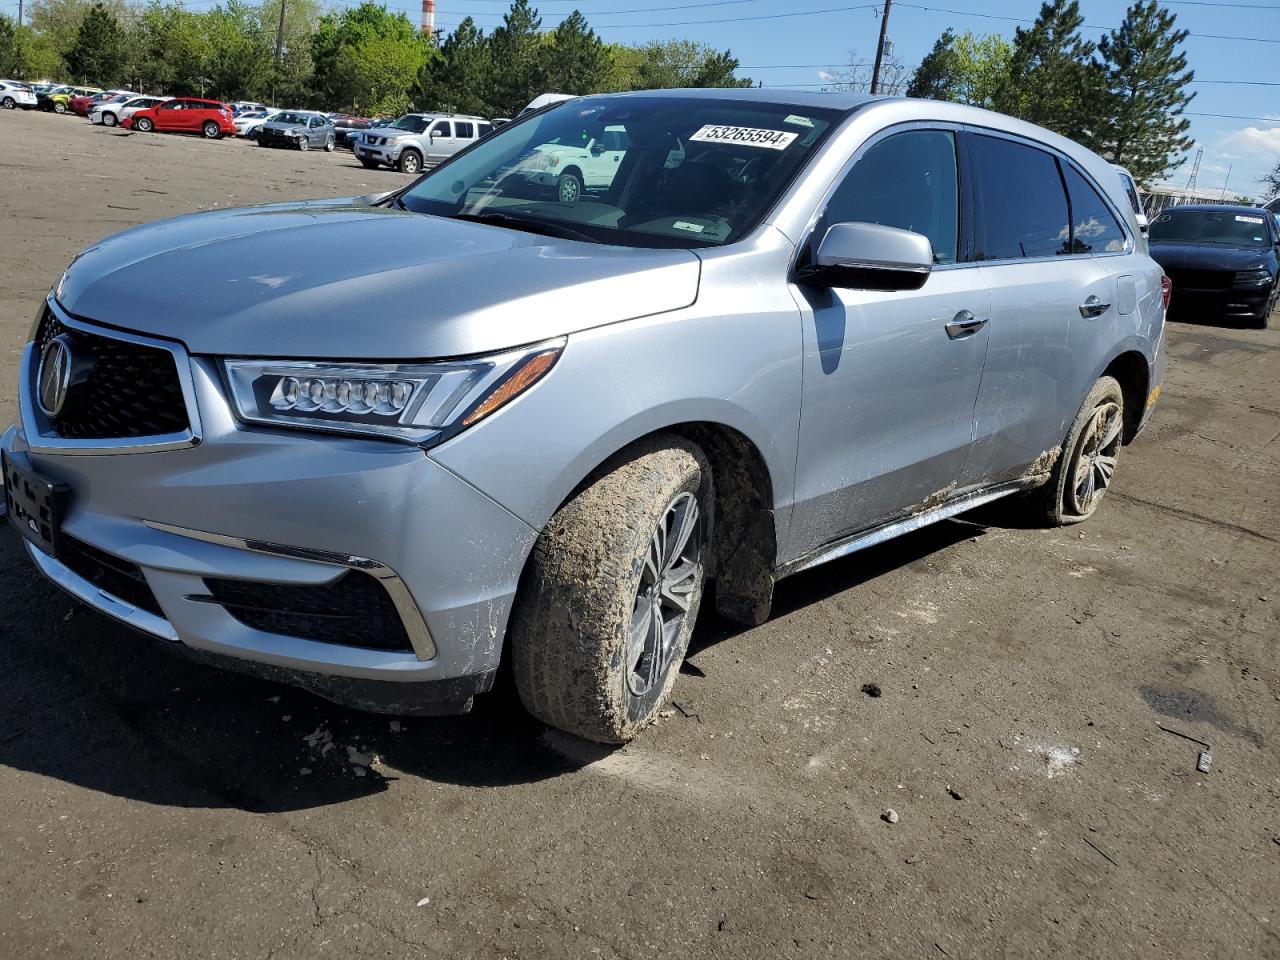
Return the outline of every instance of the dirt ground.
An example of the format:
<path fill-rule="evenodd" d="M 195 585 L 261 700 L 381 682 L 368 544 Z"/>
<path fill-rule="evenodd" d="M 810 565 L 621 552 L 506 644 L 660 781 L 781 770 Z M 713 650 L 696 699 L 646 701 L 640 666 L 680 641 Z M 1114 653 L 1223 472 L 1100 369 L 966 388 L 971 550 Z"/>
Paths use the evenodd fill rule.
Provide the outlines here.
<path fill-rule="evenodd" d="M 190 664 L 76 605 L 37 575 L 10 532 L 0 543 L 0 957 L 439 958 L 855 957 L 1280 957 L 1280 499 L 1280 330 L 1251 331 L 1208 323 L 1171 325 L 1172 365 L 1153 427 L 1122 455 L 1117 485 L 1098 515 L 1082 528 L 1046 531 L 1004 526 L 1000 509 L 946 523 L 784 583 L 771 621 L 748 631 L 705 617 L 675 694 L 681 708 L 626 748 L 609 753 L 543 730 L 507 701 L 488 699 L 466 718 L 403 722 L 349 712 L 292 689 Z M 70 117 L 0 112 L 0 406 L 14 410 L 19 350 L 41 298 L 81 247 L 132 224 L 216 206 L 369 192 L 403 182 L 399 173 L 364 171 L 348 154 L 266 152 L 245 143 L 110 132 Z M 1158 728 L 1160 723 L 1212 744 L 1212 771 L 1197 773 L 1197 745 Z"/>

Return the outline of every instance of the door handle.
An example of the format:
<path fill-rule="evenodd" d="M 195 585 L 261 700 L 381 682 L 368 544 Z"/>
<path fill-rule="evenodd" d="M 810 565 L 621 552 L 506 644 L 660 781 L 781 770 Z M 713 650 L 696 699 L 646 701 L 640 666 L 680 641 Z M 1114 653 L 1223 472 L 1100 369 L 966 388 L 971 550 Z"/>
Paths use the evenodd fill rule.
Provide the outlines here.
<path fill-rule="evenodd" d="M 1108 310 L 1111 306 L 1110 302 L 1105 302 L 1095 295 L 1090 295 L 1086 300 L 1079 308 L 1081 316 L 1085 318 L 1092 318 L 1100 316 Z"/>
<path fill-rule="evenodd" d="M 962 310 L 950 321 L 946 322 L 945 329 L 948 336 L 952 339 L 958 339 L 975 334 L 989 322 L 986 318 L 976 318 L 969 310 Z"/>

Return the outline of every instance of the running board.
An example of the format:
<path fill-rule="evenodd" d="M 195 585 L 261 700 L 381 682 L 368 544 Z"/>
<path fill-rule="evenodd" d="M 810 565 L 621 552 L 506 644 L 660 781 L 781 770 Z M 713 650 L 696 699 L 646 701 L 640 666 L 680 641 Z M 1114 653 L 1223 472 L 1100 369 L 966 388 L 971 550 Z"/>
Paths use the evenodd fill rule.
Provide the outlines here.
<path fill-rule="evenodd" d="M 982 489 L 946 502 L 934 508 L 845 537 L 780 566 L 774 575 L 778 580 L 799 573 L 941 521 L 1009 495 L 1036 486 L 1043 478 L 1025 478 Z"/>

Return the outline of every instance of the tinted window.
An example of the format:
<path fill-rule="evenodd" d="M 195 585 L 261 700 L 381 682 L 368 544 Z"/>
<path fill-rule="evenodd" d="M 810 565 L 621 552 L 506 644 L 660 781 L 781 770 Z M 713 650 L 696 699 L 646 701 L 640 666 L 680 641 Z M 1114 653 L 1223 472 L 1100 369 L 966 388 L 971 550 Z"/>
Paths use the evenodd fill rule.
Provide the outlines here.
<path fill-rule="evenodd" d="M 1126 237 L 1114 215 L 1095 189 L 1069 164 L 1063 162 L 1062 167 L 1068 190 L 1071 213 L 1072 228 L 1071 249 L 1073 253 L 1097 253 L 1118 252 L 1124 249 Z"/>
<path fill-rule="evenodd" d="M 955 137 L 946 131 L 912 131 L 891 136 L 868 149 L 845 178 L 828 204 L 823 227 L 840 222 L 868 222 L 906 229 L 928 236 L 933 246 L 935 263 L 955 262 L 957 251 L 958 199 Z"/>
<path fill-rule="evenodd" d="M 491 124 L 482 122 L 478 124 L 478 135 L 482 137 L 491 132 L 493 128 Z"/>
<path fill-rule="evenodd" d="M 460 138 L 475 138 L 474 123 L 459 121 L 455 123 L 456 135 Z"/>
<path fill-rule="evenodd" d="M 624 151 L 628 149 L 630 142 L 625 130 L 620 128 L 610 128 L 605 131 L 598 141 L 599 146 L 606 151 Z"/>
<path fill-rule="evenodd" d="M 1263 248 L 1272 244 L 1272 235 L 1263 210 L 1244 212 L 1229 207 L 1221 210 L 1191 209 L 1174 207 L 1165 209 L 1152 222 L 1149 235 L 1152 242 L 1180 242 L 1254 248 Z"/>
<path fill-rule="evenodd" d="M 431 129 L 430 136 L 437 137 L 448 138 L 452 137 L 451 125 L 449 121 L 437 121 Z"/>
<path fill-rule="evenodd" d="M 971 142 L 979 226 L 976 242 L 976 259 L 983 260 L 1046 257 L 1070 252 L 1067 200 L 1055 158 L 1049 153 L 1014 142 L 985 136 L 974 136 Z"/>

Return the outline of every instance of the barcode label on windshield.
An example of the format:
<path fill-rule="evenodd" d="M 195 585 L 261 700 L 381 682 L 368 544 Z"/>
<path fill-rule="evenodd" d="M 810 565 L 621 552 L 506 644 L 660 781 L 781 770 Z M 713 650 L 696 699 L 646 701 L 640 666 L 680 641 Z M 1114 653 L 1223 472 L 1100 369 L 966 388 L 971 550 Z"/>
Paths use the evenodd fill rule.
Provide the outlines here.
<path fill-rule="evenodd" d="M 706 125 L 688 138 L 692 142 L 706 142 L 736 144 L 776 150 L 783 150 L 795 140 L 798 134 L 794 132 L 734 126 Z"/>

